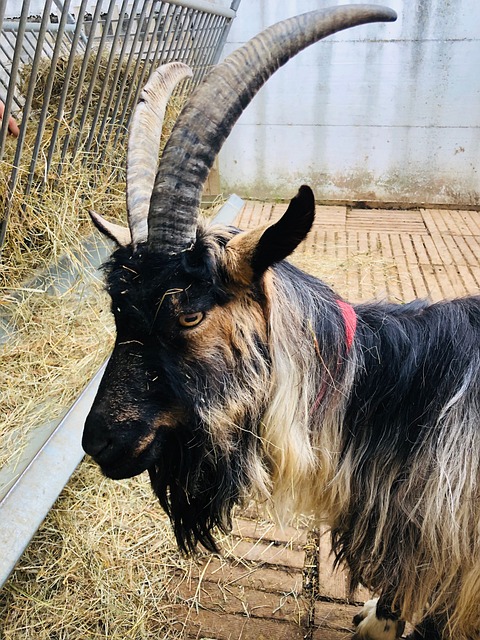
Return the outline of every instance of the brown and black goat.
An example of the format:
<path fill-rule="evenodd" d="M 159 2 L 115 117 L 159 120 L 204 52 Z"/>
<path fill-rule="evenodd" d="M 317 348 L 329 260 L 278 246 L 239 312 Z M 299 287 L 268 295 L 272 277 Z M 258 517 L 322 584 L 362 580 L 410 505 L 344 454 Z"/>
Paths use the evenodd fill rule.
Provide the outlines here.
<path fill-rule="evenodd" d="M 403 305 L 384 303 L 349 305 L 323 283 L 283 261 L 307 235 L 314 218 L 314 197 L 310 188 L 303 185 L 280 221 L 245 233 L 197 220 L 201 190 L 214 158 L 239 115 L 269 76 L 302 48 L 338 30 L 367 22 L 395 20 L 394 11 L 378 6 L 354 5 L 304 14 L 270 27 L 215 67 L 187 103 L 169 139 L 157 174 L 158 144 L 166 101 L 175 84 L 190 73 L 186 66 L 174 62 L 155 71 L 144 90 L 132 122 L 127 165 L 128 232 L 94 215 L 95 224 L 119 245 L 105 269 L 117 330 L 116 344 L 85 427 L 83 445 L 109 478 L 125 478 L 148 470 L 155 493 L 171 519 L 180 549 L 191 552 L 198 542 L 214 551 L 213 529 L 228 530 L 233 506 L 255 493 L 283 518 L 293 513 L 312 513 L 331 526 L 336 561 L 349 567 L 352 588 L 360 582 L 380 595 L 358 615 L 356 637 L 384 640 L 400 636 L 405 618 L 417 624 L 412 638 L 471 640 L 480 636 L 480 298 L 471 298 L 435 304 L 419 301 Z"/>

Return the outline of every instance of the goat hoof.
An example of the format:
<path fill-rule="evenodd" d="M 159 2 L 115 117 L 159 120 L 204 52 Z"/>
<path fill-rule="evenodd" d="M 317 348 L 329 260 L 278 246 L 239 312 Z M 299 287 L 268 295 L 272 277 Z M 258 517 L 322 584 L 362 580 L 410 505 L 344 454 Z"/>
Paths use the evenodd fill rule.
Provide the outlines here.
<path fill-rule="evenodd" d="M 378 599 L 373 599 L 366 602 L 362 609 L 353 619 L 356 629 L 353 640 L 395 640 L 401 637 L 405 627 L 405 623 L 401 620 L 397 620 L 386 618 L 378 618 L 376 614 L 376 608 Z"/>

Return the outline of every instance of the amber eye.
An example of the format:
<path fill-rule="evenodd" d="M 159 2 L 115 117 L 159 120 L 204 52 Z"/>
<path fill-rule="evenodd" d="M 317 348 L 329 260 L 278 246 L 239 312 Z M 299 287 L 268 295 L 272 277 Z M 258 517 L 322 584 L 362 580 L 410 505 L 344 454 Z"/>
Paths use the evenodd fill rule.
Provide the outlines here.
<path fill-rule="evenodd" d="M 183 314 L 179 316 L 178 320 L 181 326 L 189 328 L 193 327 L 199 324 L 203 320 L 204 316 L 204 312 L 195 312 L 193 313 Z"/>

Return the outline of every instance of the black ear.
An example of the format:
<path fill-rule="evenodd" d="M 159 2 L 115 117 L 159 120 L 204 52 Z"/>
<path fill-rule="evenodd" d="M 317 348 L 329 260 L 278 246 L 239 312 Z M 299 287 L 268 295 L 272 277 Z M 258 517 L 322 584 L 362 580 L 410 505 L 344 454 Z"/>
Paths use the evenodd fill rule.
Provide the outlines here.
<path fill-rule="evenodd" d="M 96 228 L 103 234 L 115 242 L 119 246 L 128 246 L 131 242 L 131 234 L 129 229 L 108 221 L 99 214 L 90 209 L 89 214 Z"/>
<path fill-rule="evenodd" d="M 291 201 L 285 213 L 277 222 L 266 229 L 260 238 L 251 258 L 251 267 L 255 275 L 261 275 L 268 267 L 290 255 L 294 250 L 307 235 L 311 228 L 315 217 L 315 200 L 313 192 L 309 186 L 302 185 L 297 194 Z"/>

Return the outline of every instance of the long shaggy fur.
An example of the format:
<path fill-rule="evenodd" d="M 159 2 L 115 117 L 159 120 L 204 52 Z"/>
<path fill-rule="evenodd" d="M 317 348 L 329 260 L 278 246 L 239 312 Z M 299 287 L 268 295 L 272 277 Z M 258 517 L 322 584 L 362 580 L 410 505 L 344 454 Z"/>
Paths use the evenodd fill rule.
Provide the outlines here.
<path fill-rule="evenodd" d="M 298 512 L 312 511 L 330 523 L 337 563 L 345 562 L 350 570 L 352 591 L 360 583 L 388 596 L 393 607 L 408 620 L 420 619 L 425 612 L 448 622 L 450 638 L 476 638 L 480 629 L 480 297 L 433 304 L 421 301 L 405 305 L 367 304 L 354 307 L 359 322 L 353 347 L 346 355 L 343 322 L 325 285 L 290 267 L 280 266 L 274 269 L 275 286 L 269 288 L 272 363 L 275 379 L 265 421 L 265 448 L 273 463 L 273 502 Z M 311 410 L 319 389 L 327 383 L 328 388 L 317 411 Z"/>
<path fill-rule="evenodd" d="M 214 551 L 213 528 L 229 529 L 232 506 L 253 494 L 273 508 L 283 520 L 294 513 L 311 513 L 331 526 L 336 562 L 348 565 L 352 590 L 360 583 L 381 594 L 385 609 L 414 622 L 428 615 L 450 640 L 473 640 L 480 630 L 480 297 L 433 304 L 423 301 L 402 305 L 378 303 L 356 305 L 357 326 L 353 344 L 348 346 L 345 321 L 336 295 L 327 285 L 281 260 L 247 286 L 232 271 L 232 258 L 226 249 L 236 230 L 200 226 L 194 250 L 168 258 L 149 253 L 146 247 L 119 249 L 106 269 L 118 335 L 115 352 L 86 427 L 87 443 L 102 425 L 107 443 L 114 428 L 116 441 L 92 452 L 107 476 L 124 477 L 148 468 L 158 499 L 171 518 L 180 549 L 191 552 L 199 542 Z M 207 318 L 197 331 L 180 332 L 174 320 L 183 309 L 206 309 Z M 120 364 L 122 359 L 129 363 L 127 377 Z M 148 431 L 146 424 L 161 425 Z M 105 414 L 114 426 L 105 425 Z"/>

